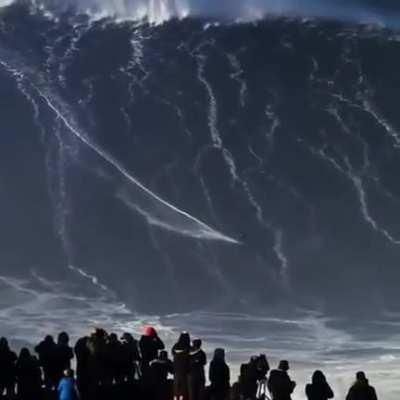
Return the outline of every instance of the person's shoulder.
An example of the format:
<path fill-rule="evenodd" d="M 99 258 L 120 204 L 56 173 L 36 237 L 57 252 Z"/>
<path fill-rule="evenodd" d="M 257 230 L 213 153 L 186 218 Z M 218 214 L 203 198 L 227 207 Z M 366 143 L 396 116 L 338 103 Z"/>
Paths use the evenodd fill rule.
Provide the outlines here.
<path fill-rule="evenodd" d="M 281 371 L 276 369 L 274 369 L 270 371 L 270 376 L 273 376 L 280 375 Z"/>
<path fill-rule="evenodd" d="M 376 394 L 376 390 L 374 386 L 369 385 L 369 389 L 371 393 Z"/>
<path fill-rule="evenodd" d="M 58 386 L 58 388 L 63 388 L 68 385 L 68 383 L 67 378 L 64 377 L 60 379 Z"/>
<path fill-rule="evenodd" d="M 305 388 L 305 392 L 307 396 L 307 397 L 312 394 L 313 390 L 313 385 L 311 383 L 307 383 L 309 384 L 306 384 Z"/>

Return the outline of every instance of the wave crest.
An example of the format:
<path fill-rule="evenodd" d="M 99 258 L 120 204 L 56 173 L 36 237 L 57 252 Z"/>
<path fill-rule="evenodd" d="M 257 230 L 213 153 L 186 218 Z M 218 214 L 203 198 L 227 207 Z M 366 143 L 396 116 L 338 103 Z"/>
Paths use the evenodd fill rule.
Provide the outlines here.
<path fill-rule="evenodd" d="M 230 21 L 237 21 L 246 22 L 259 20 L 264 18 L 268 15 L 293 15 L 305 17 L 321 17 L 336 18 L 344 20 L 350 20 L 363 23 L 370 23 L 397 26 L 400 14 L 398 5 L 394 7 L 390 0 L 382 1 L 378 7 L 372 2 L 362 2 L 355 0 L 344 2 L 336 0 L 245 0 L 130 0 L 0 0 L 0 8 L 8 6 L 13 3 L 28 4 L 36 10 L 46 11 L 50 16 L 71 11 L 89 15 L 94 19 L 100 19 L 109 17 L 124 20 L 144 21 L 157 25 L 174 18 L 182 19 L 188 17 L 194 17 L 215 18 Z"/>

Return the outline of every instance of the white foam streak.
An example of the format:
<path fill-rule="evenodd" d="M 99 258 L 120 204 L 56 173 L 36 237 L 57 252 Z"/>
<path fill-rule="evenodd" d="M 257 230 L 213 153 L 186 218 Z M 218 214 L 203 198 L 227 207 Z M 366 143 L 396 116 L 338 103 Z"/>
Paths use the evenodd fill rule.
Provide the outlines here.
<path fill-rule="evenodd" d="M 201 53 L 193 53 L 197 61 L 198 69 L 198 79 L 203 85 L 208 95 L 209 103 L 208 124 L 211 136 L 213 146 L 221 151 L 224 159 L 229 169 L 233 182 L 238 183 L 248 198 L 249 202 L 256 212 L 256 217 L 261 226 L 273 234 L 274 240 L 273 249 L 280 264 L 281 275 L 285 286 L 289 287 L 289 281 L 287 272 L 288 268 L 288 260 L 283 251 L 282 244 L 280 240 L 282 232 L 273 227 L 270 223 L 265 220 L 263 211 L 261 206 L 257 201 L 250 188 L 248 182 L 240 177 L 232 154 L 224 145 L 221 135 L 218 128 L 218 103 L 212 86 L 206 77 L 205 71 L 207 56 Z M 280 124 L 279 120 L 273 112 L 267 106 L 266 114 L 272 121 L 270 133 L 273 136 Z M 196 164 L 198 167 L 202 156 L 198 155 Z M 202 46 L 211 43 L 203 43 L 196 51 L 200 51 Z M 235 65 L 235 59 L 231 55 L 230 59 Z M 240 64 L 235 67 L 240 69 Z M 207 192 L 207 200 L 210 196 Z M 209 199 L 209 205 L 213 203 Z M 203 188 L 205 187 L 203 182 Z"/>
<path fill-rule="evenodd" d="M 215 148 L 221 150 L 224 160 L 228 167 L 232 178 L 235 183 L 239 180 L 235 163 L 232 153 L 225 147 L 220 133 L 218 127 L 218 103 L 212 87 L 205 75 L 205 69 L 207 58 L 204 54 L 196 54 L 195 56 L 198 66 L 198 79 L 203 85 L 208 95 L 209 101 L 208 124 L 211 136 L 212 143 Z"/>
<path fill-rule="evenodd" d="M 125 204 L 139 212 L 150 223 L 174 232 L 191 237 L 209 240 L 218 240 L 230 243 L 238 244 L 238 241 L 213 229 L 188 213 L 174 206 L 154 193 L 131 175 L 114 157 L 109 154 L 75 127 L 75 123 L 66 116 L 63 111 L 64 107 L 56 105 L 56 99 L 52 99 L 51 95 L 29 80 L 25 74 L 12 67 L 0 59 L 0 64 L 17 79 L 20 87 L 25 88 L 22 82 L 29 84 L 53 113 L 58 121 L 83 144 L 92 150 L 104 161 L 121 175 L 130 185 L 130 190 L 137 188 L 133 196 L 138 202 L 134 202 L 131 197 Z M 65 183 L 61 183 L 61 189 L 65 190 Z M 232 167 L 234 170 L 234 163 L 232 159 Z"/>
<path fill-rule="evenodd" d="M 140 189 L 149 201 L 158 203 L 163 206 L 168 214 L 174 214 L 178 216 L 182 219 L 183 223 L 187 223 L 192 228 L 187 230 L 182 230 L 174 226 L 175 232 L 198 238 L 200 237 L 205 238 L 223 240 L 232 243 L 237 243 L 237 241 L 219 233 L 189 214 L 179 209 L 158 196 L 129 174 L 127 170 L 117 161 L 96 144 L 90 140 L 73 126 L 73 125 L 61 111 L 45 93 L 39 87 L 34 86 L 40 97 L 44 100 L 47 105 L 63 123 L 67 129 L 77 137 L 80 141 L 91 149 L 101 157 L 105 161 L 122 175 L 127 181 Z M 135 207 L 138 211 L 142 210 L 141 214 L 149 216 L 148 220 L 154 223 L 158 221 L 159 226 L 163 227 L 172 226 L 168 221 L 151 217 L 151 212 L 145 210 L 138 205 Z M 131 200 L 128 204 L 132 205 Z"/>
<path fill-rule="evenodd" d="M 289 262 L 287 257 L 283 249 L 283 234 L 282 230 L 277 230 L 276 229 L 274 241 L 275 239 L 274 249 L 275 253 L 277 256 L 280 262 L 281 268 L 281 275 L 283 282 L 287 283 L 289 280 L 288 272 L 289 266 Z"/>
<path fill-rule="evenodd" d="M 367 194 L 364 188 L 363 182 L 360 177 L 353 173 L 348 159 L 345 160 L 349 168 L 349 176 L 353 183 L 359 195 L 359 199 L 362 213 L 366 222 L 377 232 L 381 234 L 393 244 L 396 245 L 400 245 L 400 239 L 397 239 L 384 228 L 379 225 L 379 224 L 372 216 L 369 209 Z"/>
<path fill-rule="evenodd" d="M 343 157 L 343 162 L 345 167 L 341 166 L 334 158 L 328 155 L 324 149 L 316 149 L 310 146 L 307 146 L 311 153 L 321 158 L 327 162 L 339 172 L 347 177 L 352 183 L 357 194 L 360 205 L 360 212 L 365 222 L 376 232 L 383 236 L 391 243 L 395 245 L 400 245 L 400 239 L 396 239 L 390 232 L 380 225 L 378 221 L 375 220 L 371 213 L 368 201 L 368 197 L 364 185 L 362 178 L 358 175 L 356 173 L 349 159 L 345 154 Z"/>
<path fill-rule="evenodd" d="M 100 283 L 98 278 L 88 273 L 80 268 L 70 265 L 68 265 L 68 269 L 80 275 L 84 278 L 89 280 L 92 284 L 100 289 L 105 292 L 113 294 L 113 292 L 106 286 Z"/>
<path fill-rule="evenodd" d="M 393 140 L 396 148 L 400 148 L 400 133 L 382 116 L 376 111 L 370 101 L 364 99 L 363 103 L 364 109 L 364 110 L 372 116 L 380 126 L 384 128 L 384 129 L 389 135 Z"/>
<path fill-rule="evenodd" d="M 235 54 L 228 54 L 227 56 L 231 66 L 233 72 L 231 73 L 230 78 L 236 81 L 239 86 L 239 102 L 241 107 L 244 108 L 246 104 L 248 88 L 247 84 L 244 78 L 243 79 L 244 72 L 240 63 L 238 56 Z"/>
<path fill-rule="evenodd" d="M 205 65 L 207 59 L 205 55 L 199 54 L 195 56 L 198 62 L 198 79 L 203 85 L 207 93 L 209 101 L 208 124 L 210 131 L 212 142 L 215 147 L 221 149 L 223 146 L 222 140 L 217 126 L 218 122 L 218 110 L 217 101 L 213 90 L 211 85 L 205 76 Z"/>
<path fill-rule="evenodd" d="M 358 104 L 350 100 L 341 94 L 336 94 L 331 95 L 336 99 L 350 106 L 358 109 L 368 114 L 375 120 L 377 124 L 381 126 L 385 131 L 392 139 L 396 148 L 400 148 L 400 132 L 397 131 L 384 116 L 380 115 L 379 113 L 368 99 L 363 99 L 362 104 Z"/>
<path fill-rule="evenodd" d="M 270 121 L 271 121 L 271 125 L 269 130 L 266 134 L 266 137 L 269 144 L 271 148 L 273 147 L 275 139 L 276 130 L 280 127 L 281 123 L 280 119 L 279 118 L 273 110 L 272 106 L 271 105 L 267 105 L 265 110 L 265 114 Z"/>
<path fill-rule="evenodd" d="M 73 341 L 83 335 L 87 335 L 92 328 L 99 326 L 116 333 L 129 332 L 139 334 L 144 325 L 150 324 L 156 327 L 163 337 L 172 335 L 172 329 L 161 324 L 159 317 L 138 315 L 127 308 L 125 304 L 115 300 L 114 296 L 110 296 L 99 287 L 101 296 L 96 295 L 90 296 L 86 295 L 87 291 L 84 286 L 62 282 L 54 282 L 35 273 L 31 279 L 21 279 L 5 276 L 0 276 L 0 282 L 2 293 L 0 301 L 0 322 L 3 334 L 19 345 L 35 345 L 47 334 L 55 335 L 62 331 L 68 331 Z M 84 291 L 85 295 L 80 294 Z"/>
<path fill-rule="evenodd" d="M 335 119 L 345 134 L 351 138 L 355 137 L 358 140 L 362 147 L 363 161 L 363 172 L 367 172 L 371 165 L 369 154 L 370 150 L 367 141 L 361 136 L 359 132 L 353 132 L 346 124 L 339 112 L 333 105 L 327 108 L 327 112 Z"/>
<path fill-rule="evenodd" d="M 117 196 L 129 207 L 145 218 L 148 224 L 154 226 L 182 235 L 205 240 L 219 240 L 234 244 L 238 244 L 239 242 L 214 230 L 206 225 L 198 221 L 195 222 L 196 226 L 193 226 L 193 221 L 188 221 L 183 224 L 172 224 L 168 222 L 168 220 L 157 214 L 157 210 L 152 210 L 151 213 L 143 208 L 136 202 L 132 201 L 131 197 L 129 194 L 122 191 Z"/>
<path fill-rule="evenodd" d="M 58 155 L 57 165 L 55 169 L 57 174 L 58 182 L 57 189 L 58 189 L 57 193 L 50 189 L 50 195 L 55 202 L 54 206 L 55 210 L 55 221 L 56 229 L 68 258 L 70 258 L 71 252 L 71 247 L 68 236 L 66 223 L 68 214 L 69 212 L 65 178 L 64 173 L 66 150 L 60 134 L 59 127 L 55 126 L 55 136 L 57 141 L 59 154 Z M 41 133 L 41 137 L 44 142 L 45 136 L 46 131 L 40 120 L 40 108 L 34 97 L 25 86 L 24 83 L 25 77 L 23 73 L 12 67 L 4 61 L 0 60 L 0 64 L 14 77 L 17 83 L 17 87 L 31 105 L 34 112 L 34 122 Z M 49 165 L 50 157 L 48 153 L 46 160 L 49 176 L 50 177 L 52 170 Z"/>

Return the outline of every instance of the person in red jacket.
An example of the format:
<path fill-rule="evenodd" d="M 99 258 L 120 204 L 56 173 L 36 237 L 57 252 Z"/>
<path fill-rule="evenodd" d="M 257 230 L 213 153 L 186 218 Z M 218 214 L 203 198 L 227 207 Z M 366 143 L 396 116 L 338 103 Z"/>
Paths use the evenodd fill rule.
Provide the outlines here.
<path fill-rule="evenodd" d="M 150 362 L 158 358 L 159 351 L 164 350 L 165 346 L 163 342 L 159 337 L 156 330 L 150 326 L 146 326 L 144 330 L 143 334 L 139 342 L 139 347 L 141 355 L 141 373 L 143 378 L 145 378 L 149 368 Z"/>

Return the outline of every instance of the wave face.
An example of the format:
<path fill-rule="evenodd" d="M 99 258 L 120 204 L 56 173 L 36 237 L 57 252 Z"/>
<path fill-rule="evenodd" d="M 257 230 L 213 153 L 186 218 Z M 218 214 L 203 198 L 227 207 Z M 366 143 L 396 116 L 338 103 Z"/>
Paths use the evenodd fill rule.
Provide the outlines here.
<path fill-rule="evenodd" d="M 3 123 L 2 148 L 3 238 L 2 265 L 12 271 L 35 267 L 57 275 L 66 266 L 76 266 L 97 277 L 127 301 L 149 311 L 158 310 L 167 287 L 173 293 L 160 305 L 167 310 L 232 306 L 257 306 L 287 299 L 308 307 L 325 306 L 337 312 L 350 302 L 357 312 L 362 301 L 375 308 L 390 307 L 396 294 L 400 234 L 396 218 L 399 202 L 399 189 L 396 176 L 400 138 L 396 101 L 398 35 L 394 31 L 332 22 L 271 19 L 257 24 L 218 26 L 191 19 L 154 26 L 106 19 L 93 22 L 88 17 L 66 14 L 56 21 L 21 4 L 2 9 L 0 53 L 2 98 L 7 100 L 1 110 Z M 366 300 L 359 296 L 367 291 L 375 294 Z"/>
<path fill-rule="evenodd" d="M 55 330 L 71 314 L 70 328 L 76 315 L 81 324 L 130 319 L 136 312 L 158 314 L 176 313 L 165 320 L 177 327 L 180 313 L 204 310 L 196 321 L 206 337 L 221 311 L 233 335 L 220 341 L 239 342 L 238 323 L 250 321 L 256 325 L 262 320 L 246 316 L 267 312 L 280 314 L 280 319 L 261 319 L 277 333 L 293 319 L 282 319 L 286 312 L 308 314 L 306 320 L 294 319 L 299 332 L 314 331 L 308 344 L 328 333 L 337 357 L 352 353 L 347 344 L 357 337 L 357 352 L 366 339 L 395 359 L 392 346 L 385 347 L 382 337 L 390 334 L 398 312 L 400 233 L 399 223 L 400 189 L 398 178 L 400 142 L 400 118 L 397 107 L 400 35 L 395 30 L 330 21 L 276 17 L 250 24 L 220 24 L 197 18 L 173 19 L 161 25 L 94 18 L 65 9 L 55 17 L 50 11 L 19 2 L 2 9 L 0 16 L 0 164 L 0 189 L 1 207 L 0 252 L 1 284 L 9 295 L 1 301 L 1 317 L 21 341 L 27 339 L 23 326 L 33 327 L 42 312 Z M 334 350 L 324 341 L 319 343 L 320 358 L 332 360 Z M 378 336 L 376 327 L 356 328 L 371 320 L 385 323 Z M 341 340 L 333 340 L 338 329 L 346 332 Z M 333 318 L 340 318 L 340 325 L 331 326 Z M 165 14 L 176 15 L 165 6 Z"/>

